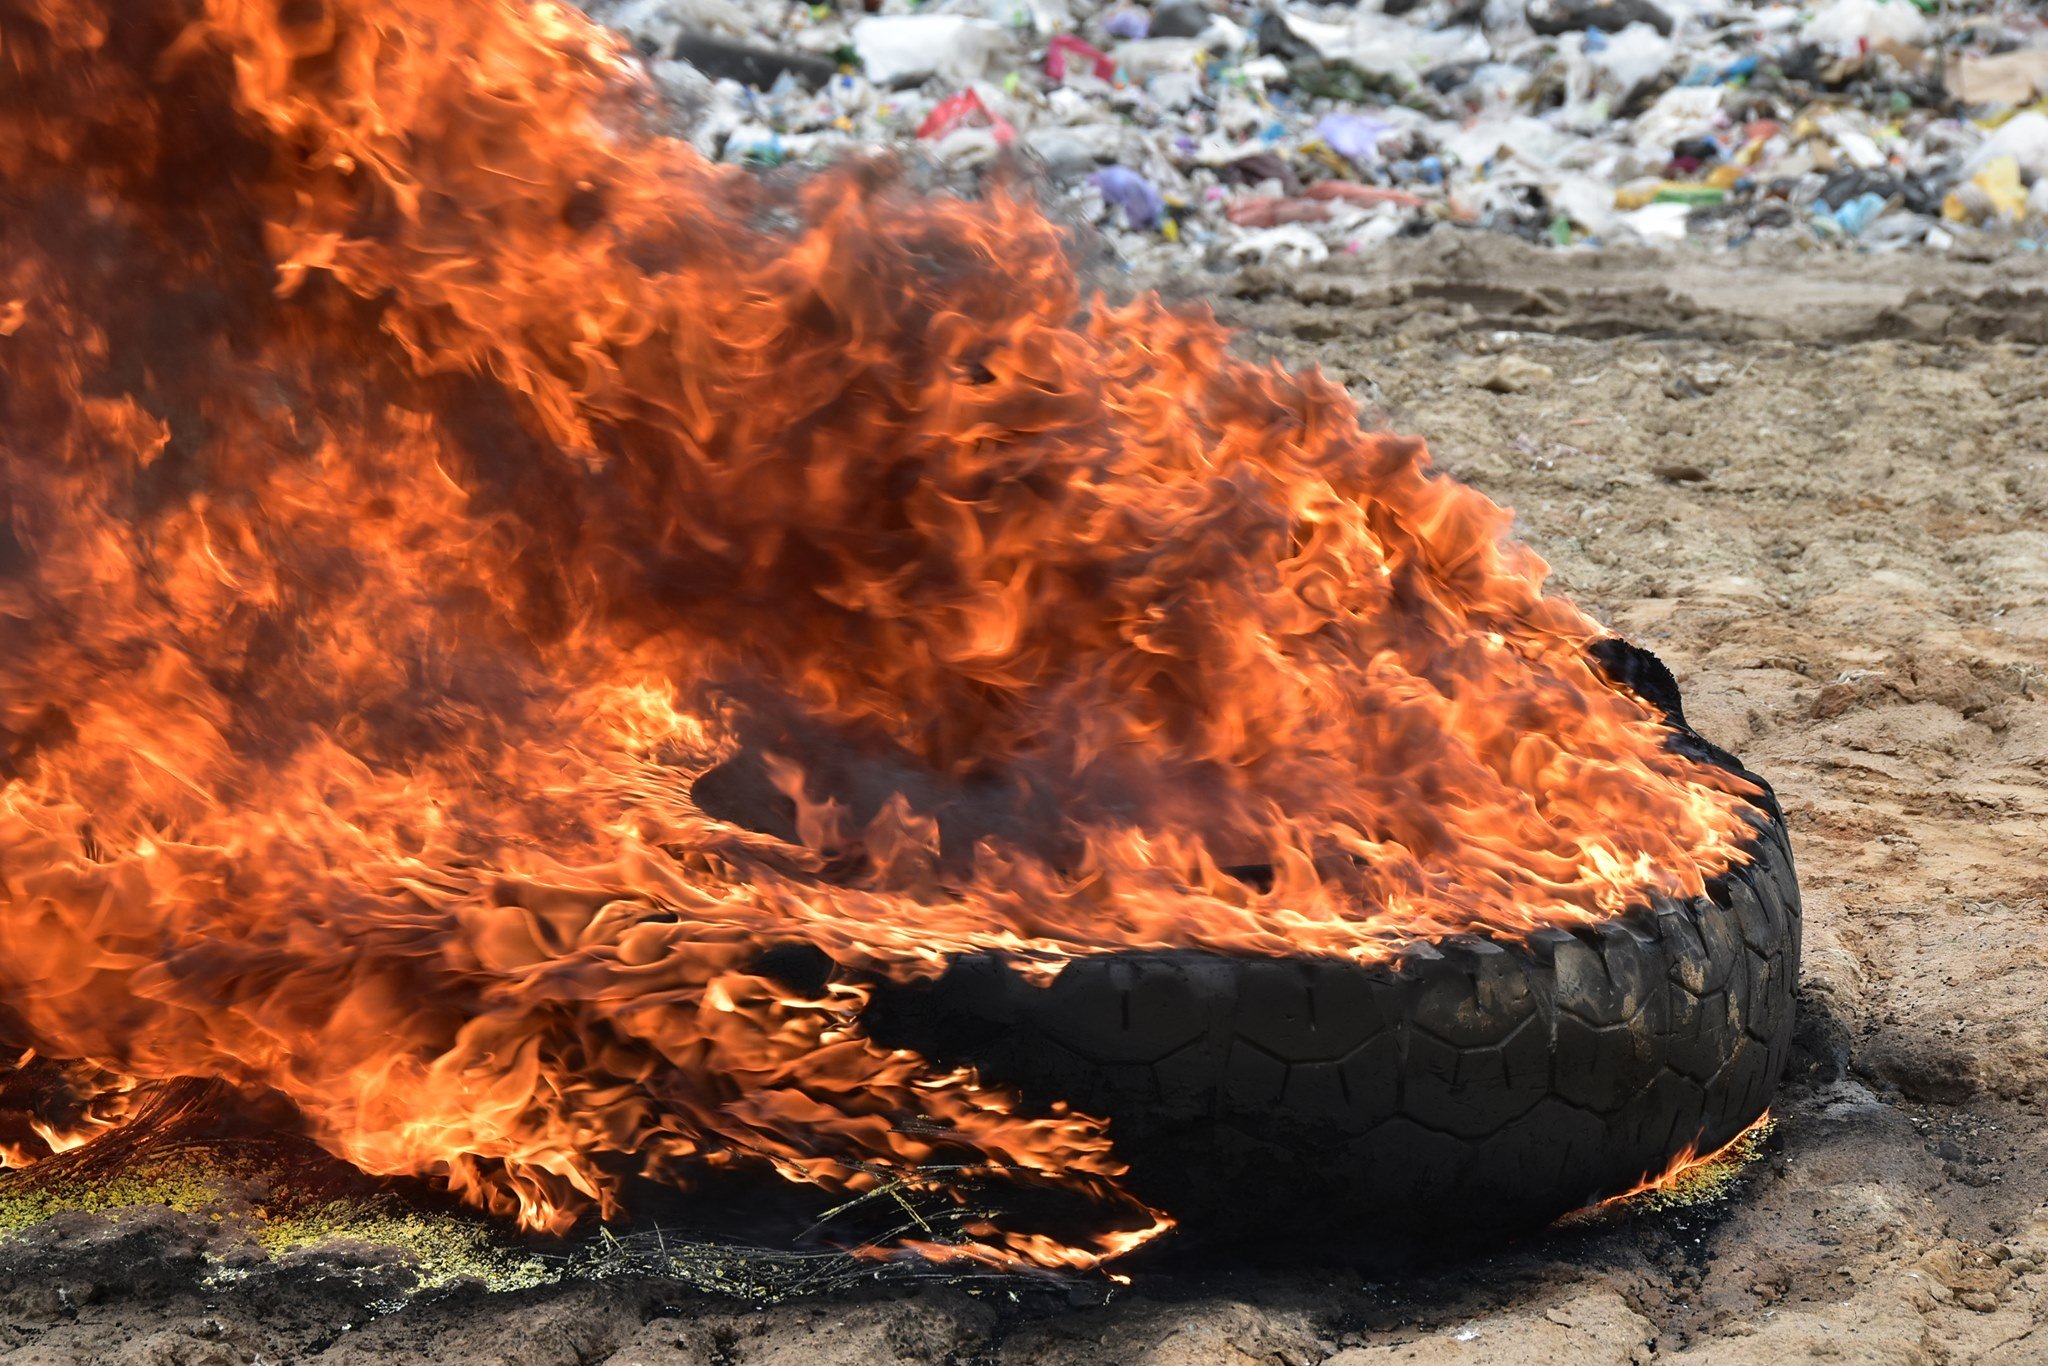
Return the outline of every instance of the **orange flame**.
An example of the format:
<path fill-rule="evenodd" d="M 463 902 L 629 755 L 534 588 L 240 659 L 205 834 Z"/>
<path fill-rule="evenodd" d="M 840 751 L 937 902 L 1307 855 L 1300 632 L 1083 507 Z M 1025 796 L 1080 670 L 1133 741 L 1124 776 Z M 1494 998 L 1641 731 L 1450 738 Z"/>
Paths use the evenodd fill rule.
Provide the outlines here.
<path fill-rule="evenodd" d="M 1662 1172 L 1646 1176 L 1630 1189 L 1601 1200 L 1591 1209 L 1598 1210 L 1624 1205 L 1644 1195 L 1688 1188 L 1705 1170 L 1733 1160 L 1748 1160 L 1752 1146 L 1760 1141 L 1773 1126 L 1773 1118 L 1768 1108 L 1739 1133 L 1724 1143 L 1704 1154 L 1699 1152 L 1697 1138 L 1674 1156 Z"/>
<path fill-rule="evenodd" d="M 516 0 L 0 0 L 0 454 L 0 998 L 43 1052 L 141 1081 L 206 1076 L 288 1097 L 324 1146 L 370 1173 L 427 1175 L 534 1228 L 562 1229 L 637 1174 L 682 1184 L 701 1166 L 762 1161 L 792 1179 L 858 1192 L 943 1159 L 1121 1198 L 1102 1123 L 1043 1113 L 862 1036 L 863 975 L 928 973 L 959 952 L 1001 950 L 1048 971 L 1075 954 L 1165 944 L 1376 959 L 1413 937 L 1593 922 L 1652 892 L 1686 896 L 1743 853 L 1740 784 L 1668 751 L 1662 720 L 1586 662 L 1599 628 L 1541 586 L 1546 571 L 1489 500 L 1432 472 L 1420 441 L 1366 432 L 1337 385 L 1241 361 L 1207 315 L 1081 298 L 1058 230 L 1006 188 L 977 203 L 918 195 L 887 165 L 855 164 L 797 181 L 710 166 L 677 139 L 622 46 L 564 5 Z M 1133 1203 L 1089 1248 L 989 1226 L 982 1254 L 1064 1265 L 1118 1253 L 1160 1222 Z M 797 942 L 826 952 L 840 970 L 800 988 L 756 967 L 762 947 Z"/>

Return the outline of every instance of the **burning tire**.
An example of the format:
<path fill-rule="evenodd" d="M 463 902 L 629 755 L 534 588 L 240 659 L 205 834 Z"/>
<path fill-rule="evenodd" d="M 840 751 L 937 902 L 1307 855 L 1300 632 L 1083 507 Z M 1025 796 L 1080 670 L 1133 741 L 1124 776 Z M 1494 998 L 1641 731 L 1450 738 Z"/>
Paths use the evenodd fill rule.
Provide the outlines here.
<path fill-rule="evenodd" d="M 1770 787 L 1685 725 L 1672 676 L 1653 656 L 1614 640 L 1600 653 L 1608 672 L 1665 711 L 1678 749 L 1757 783 L 1751 859 L 1709 882 L 1707 895 L 1686 902 L 1660 899 L 1590 928 L 1540 930 L 1521 943 L 1462 935 L 1410 946 L 1389 964 L 1366 966 L 1332 958 L 1258 959 L 1188 951 L 1116 953 L 1072 961 L 1048 986 L 1033 985 L 994 955 L 958 960 L 935 984 L 886 996 L 876 1011 L 881 1034 L 1046 1101 L 1107 1117 L 1132 1190 L 1180 1219 L 1190 1234 L 1293 1240 L 1315 1235 L 1419 1236 L 1538 1225 L 1657 1174 L 1688 1149 L 1705 1153 L 1731 1140 L 1763 1114 L 1789 1053 L 1800 946 L 1800 903 L 1785 826 Z"/>
<path fill-rule="evenodd" d="M 552 1234 L 730 1171 L 844 1197 L 906 1190 L 960 1218 L 872 1231 L 888 1248 L 1001 1265 L 1096 1266 L 1164 1228 L 1133 1191 L 1195 1226 L 1282 1231 L 1539 1219 L 1726 1137 L 1764 1106 L 1788 1037 L 1798 912 L 1770 796 L 1684 727 L 1668 675 L 1553 592 L 1506 510 L 1436 469 L 1421 439 L 1368 429 L 1337 382 L 1245 359 L 1206 309 L 1092 297 L 1072 275 L 1069 237 L 1019 193 L 925 197 L 902 169 L 850 160 L 807 176 L 748 177 L 680 141 L 640 65 L 564 6 L 448 0 L 0 0 L 10 81 L 0 99 L 0 374 L 0 630 L 0 1166 L 46 1162 L 193 1090 L 260 1098 L 271 1123 L 376 1176 L 418 1178 Z M 1065 972 L 1042 991 L 990 954 Z M 1021 1111 L 1016 1090 L 1086 1113 Z"/>

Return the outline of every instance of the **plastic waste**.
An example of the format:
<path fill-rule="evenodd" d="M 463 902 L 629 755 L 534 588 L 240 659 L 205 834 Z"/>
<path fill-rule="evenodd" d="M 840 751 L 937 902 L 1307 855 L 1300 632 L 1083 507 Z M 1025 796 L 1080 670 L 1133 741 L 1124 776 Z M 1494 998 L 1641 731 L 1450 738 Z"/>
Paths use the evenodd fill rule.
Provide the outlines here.
<path fill-rule="evenodd" d="M 1334 200 L 1364 207 L 1377 207 L 1389 205 L 1410 208 L 1419 208 L 1430 202 L 1422 196 L 1398 189 L 1360 184 L 1355 182 L 1330 180 L 1318 182 L 1307 187 L 1302 194 L 1310 200 Z"/>
<path fill-rule="evenodd" d="M 1592 30 L 1613 33 L 1637 23 L 1644 24 L 1667 36 L 1674 30 L 1671 14 L 1647 0 L 1530 0 L 1525 10 L 1529 24 L 1539 34 L 1551 37 L 1574 31 Z"/>
<path fill-rule="evenodd" d="M 1614 194 L 1614 207 L 1629 211 L 1653 204 L 1711 205 L 1723 203 L 1727 197 L 1727 189 L 1699 182 L 1649 179 L 1622 186 Z"/>
<path fill-rule="evenodd" d="M 1635 122 L 1633 143 L 1638 149 L 1662 151 L 1682 140 L 1712 133 L 1719 124 L 1725 89 L 1716 86 L 1698 87 L 1679 86 L 1668 90 L 1658 97 Z"/>
<path fill-rule="evenodd" d="M 2001 158 L 2011 158 L 2029 180 L 2048 175 L 2048 114 L 2029 109 L 2000 124 L 1963 164 L 1962 172 L 1965 177 L 1974 177 L 1979 170 Z"/>
<path fill-rule="evenodd" d="M 1151 231 L 1158 228 L 1166 218 L 1166 204 L 1159 190 L 1142 175 L 1125 167 L 1111 166 L 1096 172 L 1090 179 L 1103 196 L 1104 200 L 1121 210 L 1129 227 L 1137 231 Z"/>
<path fill-rule="evenodd" d="M 1150 37 L 1199 37 L 1209 26 L 1214 16 L 1207 6 L 1192 0 L 1169 0 L 1154 7 L 1149 28 Z M 1128 37 L 1143 37 L 1148 35 L 1142 34 L 1118 35 Z"/>
<path fill-rule="evenodd" d="M 1331 204 L 1308 199 L 1296 199 L 1277 196 L 1262 196 L 1254 198 L 1241 198 L 1230 203 L 1225 210 L 1225 218 L 1234 225 L 1253 228 L 1270 228 L 1281 224 L 1328 221 L 1332 213 Z"/>
<path fill-rule="evenodd" d="M 992 22 L 959 14 L 903 14 L 865 17 L 851 25 L 851 44 L 869 80 L 881 86 L 904 86 L 941 76 L 961 85 L 999 72 L 1015 43 L 1009 30 Z"/>
<path fill-rule="evenodd" d="M 1938 227 L 1938 220 L 1917 213 L 1890 211 L 1867 224 L 1859 240 L 1869 248 L 1888 249 L 1923 243 L 1929 235 L 1931 229 Z"/>
<path fill-rule="evenodd" d="M 1195 36 L 1204 52 L 1217 56 L 1233 56 L 1243 52 L 1251 45 L 1251 33 L 1224 15 L 1214 15 L 1207 27 Z"/>
<path fill-rule="evenodd" d="M 1327 260 L 1331 251 L 1323 239 L 1298 223 L 1242 233 L 1226 249 L 1226 255 L 1235 261 L 1298 267 Z"/>
<path fill-rule="evenodd" d="M 1102 18 L 1101 27 L 1104 34 L 1110 37 L 1127 40 L 1145 38 L 1152 29 L 1153 19 L 1145 11 L 1137 9 L 1121 9 L 1112 12 Z"/>
<path fill-rule="evenodd" d="M 1755 53 L 1749 53 L 1724 66 L 1717 74 L 1716 79 L 1723 84 L 1730 84 L 1745 81 L 1756 73 L 1763 63 L 1761 57 Z"/>
<path fill-rule="evenodd" d="M 679 35 L 672 48 L 674 58 L 688 63 L 712 79 L 729 79 L 767 89 L 785 74 L 811 90 L 821 87 L 835 75 L 839 65 L 827 55 L 794 52 L 734 41 L 693 31 Z"/>
<path fill-rule="evenodd" d="M 1069 129 L 1053 126 L 1033 130 L 1023 136 L 1023 145 L 1042 163 L 1049 178 L 1059 183 L 1071 184 L 1084 179 L 1097 169 L 1098 160 L 1088 139 Z"/>
<path fill-rule="evenodd" d="M 1948 196 L 1943 205 L 1943 217 L 1954 222 L 1982 223 L 1987 221 L 2016 219 L 2025 211 L 2029 193 L 2022 182 L 2020 164 L 2012 155 L 1998 156 L 1986 164 L 1964 185 L 1960 186 Z"/>
<path fill-rule="evenodd" d="M 1866 192 L 1846 201 L 1830 212 L 1824 205 L 1816 205 L 1816 213 L 1831 220 L 1836 227 L 1852 237 L 1862 237 L 1872 222 L 1885 211 L 1889 200 L 1873 192 Z"/>
<path fill-rule="evenodd" d="M 1555 244 L 1564 245 L 1571 240 L 1570 229 L 1574 225 L 1591 235 L 1604 238 L 1627 230 L 1614 208 L 1614 192 L 1591 174 L 1565 172 L 1545 186 L 1546 194 L 1557 214 L 1546 234 Z M 1560 222 L 1565 226 L 1561 234 L 1557 228 Z"/>
<path fill-rule="evenodd" d="M 1256 187 L 1270 182 L 1278 185 L 1282 193 L 1290 196 L 1299 194 L 1302 188 L 1299 176 L 1284 158 L 1270 152 L 1259 152 L 1233 158 L 1217 168 L 1225 183 Z"/>
<path fill-rule="evenodd" d="M 1803 37 L 1809 42 L 1843 52 L 1858 53 L 1883 42 L 1909 48 L 1923 47 L 1933 39 L 1932 24 L 1910 0 L 1835 0 L 1818 10 L 1804 26 Z"/>
<path fill-rule="evenodd" d="M 918 127 L 917 136 L 921 139 L 943 139 L 962 129 L 983 128 L 990 131 L 997 145 L 1006 146 L 1015 138 L 1015 127 L 988 109 L 977 90 L 970 89 L 940 102 L 931 111 Z"/>
<path fill-rule="evenodd" d="M 1117 71 L 1117 63 L 1096 47 L 1071 34 L 1057 34 L 1050 41 L 1045 61 L 1046 75 L 1055 81 L 1064 80 L 1070 72 L 1084 72 L 1104 81 L 1113 81 Z"/>
<path fill-rule="evenodd" d="M 1392 125 L 1382 120 L 1358 113 L 1334 113 L 1325 116 L 1315 125 L 1314 136 L 1355 166 L 1364 167 L 1376 164 L 1380 160 L 1378 148 L 1381 138 L 1392 131 Z"/>
<path fill-rule="evenodd" d="M 1119 44 L 1115 51 L 1116 63 L 1132 78 L 1140 81 L 1162 73 L 1195 69 L 1202 61 L 1205 50 L 1198 38 L 1149 37 L 1145 39 Z"/>
<path fill-rule="evenodd" d="M 669 52 L 685 33 L 716 34 L 742 39 L 753 36 L 753 24 L 749 12 L 730 0 L 619 0 L 613 3 L 599 3 L 591 6 L 597 17 L 641 39 L 643 50 Z"/>
<path fill-rule="evenodd" d="M 2004 250 L 2048 235 L 2048 27 L 2024 0 L 1952 0 L 1938 66 L 1929 0 L 1467 0 L 1374 0 L 1354 6 L 1293 0 L 867 0 L 863 4 L 790 6 L 772 0 L 580 0 L 594 15 L 623 29 L 673 109 L 676 129 L 707 156 L 745 165 L 818 164 L 868 148 L 894 148 L 959 171 L 1019 153 L 1133 265 L 1193 252 L 1213 260 L 1310 260 L 1308 241 L 1351 254 L 1446 221 L 1560 246 L 1623 241 L 1732 243 L 1777 235 L 1818 247 Z"/>
<path fill-rule="evenodd" d="M 1676 242 L 1686 238 L 1690 207 L 1682 203 L 1664 202 L 1651 204 L 1622 215 L 1622 219 L 1635 234 L 1649 241 Z"/>
<path fill-rule="evenodd" d="M 1177 112 L 1187 110 L 1201 99 L 1203 85 L 1200 73 L 1194 70 L 1164 72 L 1144 81 L 1144 88 L 1156 104 L 1163 109 Z"/>
<path fill-rule="evenodd" d="M 1607 86 L 1623 96 L 1660 74 L 1672 63 L 1677 51 L 1676 44 L 1650 24 L 1638 22 L 1622 28 L 1595 49 L 1589 41 L 1586 45 L 1588 60 L 1592 67 L 1606 77 Z"/>

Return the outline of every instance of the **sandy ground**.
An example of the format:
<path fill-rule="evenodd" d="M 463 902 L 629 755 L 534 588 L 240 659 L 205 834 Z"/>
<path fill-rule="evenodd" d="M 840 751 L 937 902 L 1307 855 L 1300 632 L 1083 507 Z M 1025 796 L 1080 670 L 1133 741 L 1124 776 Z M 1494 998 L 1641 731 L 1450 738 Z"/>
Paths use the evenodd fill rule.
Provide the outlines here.
<path fill-rule="evenodd" d="M 1146 1273 L 1104 1301 L 1102 1286 L 888 1288 L 755 1310 L 635 1278 L 495 1296 L 464 1291 L 377 1316 L 377 1288 L 305 1271 L 202 1285 L 192 1220 L 67 1218 L 0 1246 L 0 1359 L 11 1361 L 803 1362 L 1514 1363 L 2048 1361 L 2048 909 L 2048 362 L 2048 277 L 2023 256 L 2002 264 L 1842 257 L 1542 255 L 1497 238 L 1444 235 L 1326 270 L 1177 283 L 1257 334 L 1247 344 L 1295 363 L 1321 363 L 1431 442 L 1442 465 L 1509 504 L 1568 592 L 1674 665 L 1696 725 L 1777 783 L 1793 828 L 1809 910 L 1801 1042 L 1769 1152 L 1721 1205 L 1555 1235 L 1484 1260 L 1372 1281 L 1351 1270 Z"/>

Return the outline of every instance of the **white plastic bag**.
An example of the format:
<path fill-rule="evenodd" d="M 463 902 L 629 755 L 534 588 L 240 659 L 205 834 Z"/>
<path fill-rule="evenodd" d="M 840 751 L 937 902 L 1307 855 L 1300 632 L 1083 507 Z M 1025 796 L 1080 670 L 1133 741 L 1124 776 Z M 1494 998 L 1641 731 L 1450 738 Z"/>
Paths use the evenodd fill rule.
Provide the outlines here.
<path fill-rule="evenodd" d="M 1865 44 L 1894 43 L 1911 48 L 1923 47 L 1933 40 L 1933 30 L 1925 17 L 1909 0 L 1835 0 L 1808 20 L 1803 35 L 1806 40 L 1843 53 L 1857 52 Z"/>
<path fill-rule="evenodd" d="M 1014 41 L 1009 31 L 996 23 L 958 14 L 904 14 L 863 17 L 852 26 L 852 43 L 868 78 L 881 86 L 914 85 L 938 75 L 963 85 L 999 74 L 1011 52 Z"/>

